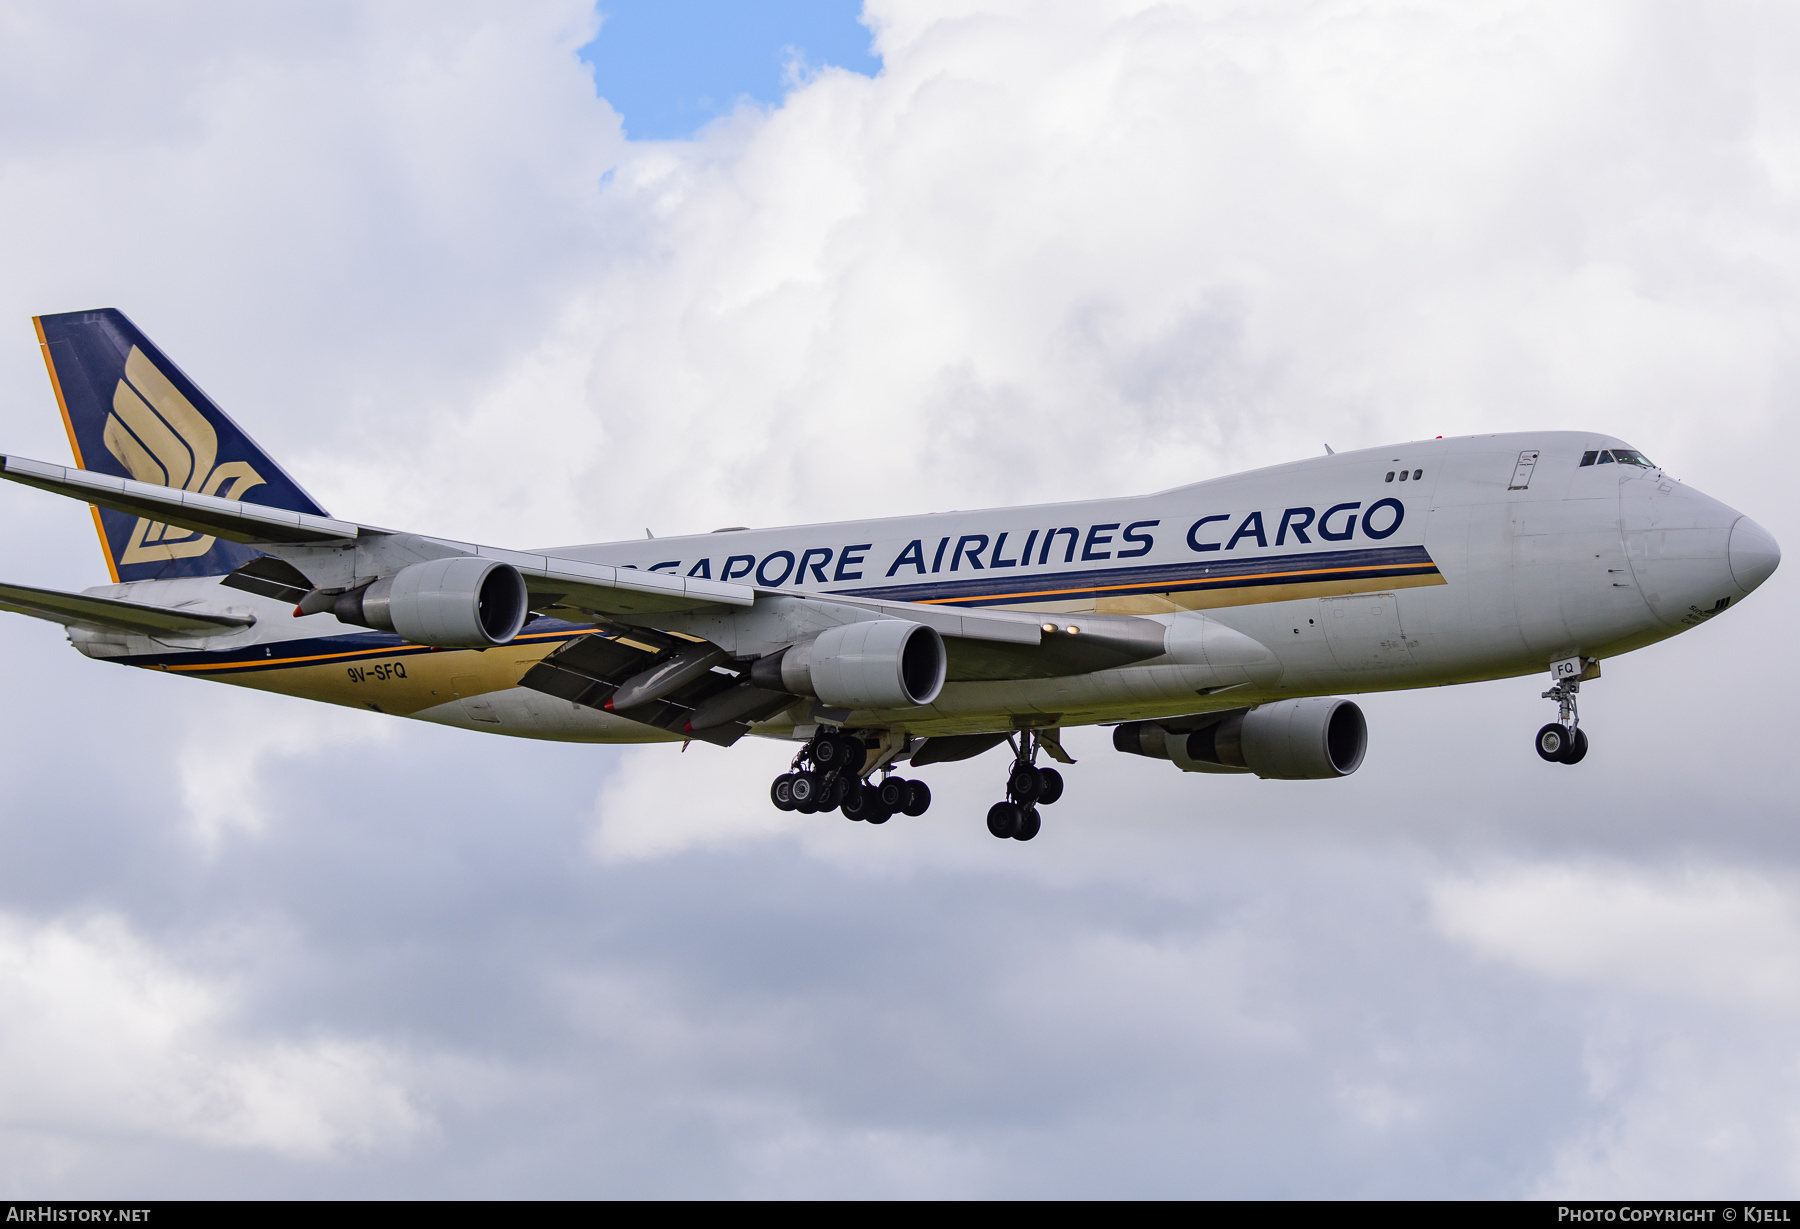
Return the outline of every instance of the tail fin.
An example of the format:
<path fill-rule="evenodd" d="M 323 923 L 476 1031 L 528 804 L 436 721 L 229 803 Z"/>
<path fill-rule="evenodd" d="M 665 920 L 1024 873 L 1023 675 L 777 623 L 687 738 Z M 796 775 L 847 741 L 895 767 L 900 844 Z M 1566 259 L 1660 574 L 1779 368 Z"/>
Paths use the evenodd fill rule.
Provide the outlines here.
<path fill-rule="evenodd" d="M 103 309 L 38 317 L 33 319 L 78 467 L 96 472 L 313 515 L 327 514 L 119 310 Z M 94 508 L 96 523 L 114 581 L 227 574 L 259 554 L 252 548 L 128 514 Z"/>

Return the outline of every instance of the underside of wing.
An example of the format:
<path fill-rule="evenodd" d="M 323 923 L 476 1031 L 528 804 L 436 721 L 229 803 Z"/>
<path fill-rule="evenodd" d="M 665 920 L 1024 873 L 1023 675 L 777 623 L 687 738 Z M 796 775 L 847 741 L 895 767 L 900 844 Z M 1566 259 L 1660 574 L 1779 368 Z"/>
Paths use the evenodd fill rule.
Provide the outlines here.
<path fill-rule="evenodd" d="M 524 687 L 671 732 L 728 746 L 747 733 L 748 723 L 772 714 L 796 701 L 794 696 L 757 690 L 744 679 L 745 671 L 728 663 L 716 664 L 655 699 L 626 708 L 615 708 L 610 703 L 623 685 L 675 660 L 679 654 L 693 649 L 698 642 L 647 632 L 617 633 L 597 632 L 576 638 L 546 657 L 519 681 Z M 724 714 L 724 720 L 706 720 L 708 712 Z"/>
<path fill-rule="evenodd" d="M 255 621 L 247 617 L 192 613 L 181 610 L 47 589 L 0 584 L 0 610 L 23 614 L 56 623 L 120 631 L 150 636 L 165 635 L 196 637 L 226 634 L 251 625 Z"/>

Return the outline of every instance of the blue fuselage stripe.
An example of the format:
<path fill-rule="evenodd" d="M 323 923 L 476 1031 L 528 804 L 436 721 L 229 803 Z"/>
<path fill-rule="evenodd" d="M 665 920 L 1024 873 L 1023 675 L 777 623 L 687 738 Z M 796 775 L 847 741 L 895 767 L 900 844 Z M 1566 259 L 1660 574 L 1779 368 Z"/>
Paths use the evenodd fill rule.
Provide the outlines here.
<path fill-rule="evenodd" d="M 1195 559 L 1173 564 L 1028 574 L 987 572 L 968 576 L 846 590 L 849 595 L 890 600 L 963 605 L 989 605 L 1069 600 L 1133 592 L 1154 593 L 1239 588 L 1439 574 L 1424 545 L 1231 559 Z"/>

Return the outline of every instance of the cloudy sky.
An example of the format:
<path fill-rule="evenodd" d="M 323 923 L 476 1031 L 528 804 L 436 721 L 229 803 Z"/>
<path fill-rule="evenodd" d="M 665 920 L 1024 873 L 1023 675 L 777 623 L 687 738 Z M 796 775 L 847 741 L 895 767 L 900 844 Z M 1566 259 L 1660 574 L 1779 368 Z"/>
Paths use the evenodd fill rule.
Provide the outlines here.
<path fill-rule="evenodd" d="M 111 304 L 128 312 L 336 514 L 516 547 L 1143 491 L 1321 452 L 1459 432 L 1576 427 L 1617 433 L 1688 481 L 1800 542 L 1794 409 L 1800 390 L 1800 12 L 1772 3 L 1022 0 L 770 4 L 528 3 L 4 3 L 0 12 L 0 449 L 54 461 L 68 455 L 28 316 Z M 932 813 L 879 828 L 773 813 L 763 792 L 783 747 L 609 749 L 515 743 L 87 662 L 47 623 L 0 622 L 0 1193 L 6 1195 L 1795 1196 L 1800 1179 L 1800 885 L 1790 567 L 1727 618 L 1608 665 L 1582 698 L 1595 749 L 1577 770 L 1538 762 L 1529 738 L 1552 714 L 1538 678 L 1367 699 L 1372 751 L 1354 778 L 1303 784 L 1186 776 L 1073 730 L 1070 789 L 1029 847 L 986 835 L 1000 759 L 934 768 Z M 10 485 L 0 493 L 6 580 L 81 589 L 105 575 L 84 509 Z"/>

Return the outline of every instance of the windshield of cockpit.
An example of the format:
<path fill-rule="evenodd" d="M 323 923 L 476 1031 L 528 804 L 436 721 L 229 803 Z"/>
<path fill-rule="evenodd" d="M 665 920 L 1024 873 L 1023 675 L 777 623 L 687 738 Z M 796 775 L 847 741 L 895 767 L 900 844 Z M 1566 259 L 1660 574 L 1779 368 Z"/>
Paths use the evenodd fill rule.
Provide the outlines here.
<path fill-rule="evenodd" d="M 1584 452 L 1579 466 L 1584 467 L 1600 464 L 1626 464 L 1644 468 L 1657 468 L 1641 452 L 1628 449 L 1613 449 Z"/>

